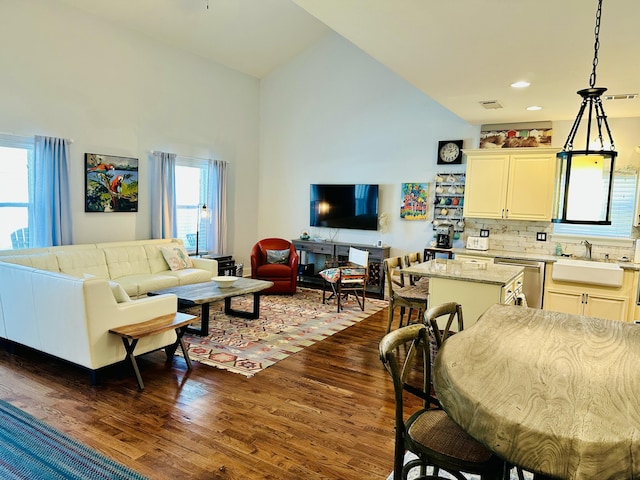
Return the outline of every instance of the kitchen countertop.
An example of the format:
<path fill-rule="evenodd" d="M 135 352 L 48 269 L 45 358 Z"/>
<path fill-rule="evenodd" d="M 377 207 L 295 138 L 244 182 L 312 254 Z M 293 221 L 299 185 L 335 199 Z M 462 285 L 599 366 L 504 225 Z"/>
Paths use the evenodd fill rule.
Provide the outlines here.
<path fill-rule="evenodd" d="M 431 278 L 440 278 L 488 284 L 505 285 L 512 281 L 517 276 L 524 271 L 524 267 L 487 263 L 471 263 L 458 260 L 436 259 L 402 269 L 403 273 L 416 276 L 427 276 Z"/>
<path fill-rule="evenodd" d="M 511 259 L 541 261 L 547 263 L 553 263 L 561 259 L 567 259 L 586 260 L 585 258 L 575 257 L 561 257 L 554 255 L 543 254 L 537 253 L 519 252 L 490 249 L 485 251 L 462 248 L 452 248 L 453 254 L 469 255 L 481 257 L 493 258 L 497 257 Z M 620 266 L 621 268 L 631 270 L 640 270 L 640 264 L 636 264 L 631 262 L 624 262 L 613 260 L 611 260 L 607 263 L 612 263 Z M 599 260 L 591 260 L 595 262 Z"/>

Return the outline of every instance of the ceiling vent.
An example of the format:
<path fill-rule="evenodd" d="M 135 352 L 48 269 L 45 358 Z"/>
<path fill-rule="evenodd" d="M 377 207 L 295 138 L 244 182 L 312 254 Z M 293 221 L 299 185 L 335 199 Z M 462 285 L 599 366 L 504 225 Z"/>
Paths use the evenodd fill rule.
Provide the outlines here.
<path fill-rule="evenodd" d="M 637 94 L 622 94 L 608 95 L 604 95 L 604 99 L 607 100 L 632 100 L 637 98 L 639 94 L 635 93 Z"/>
<path fill-rule="evenodd" d="M 490 100 L 488 101 L 484 101 L 478 102 L 486 109 L 500 109 L 504 107 L 496 100 Z"/>

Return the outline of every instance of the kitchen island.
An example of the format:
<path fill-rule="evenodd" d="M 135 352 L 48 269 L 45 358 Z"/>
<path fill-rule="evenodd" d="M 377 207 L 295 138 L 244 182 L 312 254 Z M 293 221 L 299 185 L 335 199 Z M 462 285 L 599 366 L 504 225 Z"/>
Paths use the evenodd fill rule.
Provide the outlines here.
<path fill-rule="evenodd" d="M 429 305 L 434 306 L 449 302 L 456 302 L 462 305 L 465 328 L 474 324 L 480 316 L 493 304 L 501 304 L 514 305 L 521 294 L 524 271 L 524 267 L 486 263 L 473 263 L 457 260 L 441 259 L 440 258 L 402 269 L 404 274 L 429 278 Z"/>

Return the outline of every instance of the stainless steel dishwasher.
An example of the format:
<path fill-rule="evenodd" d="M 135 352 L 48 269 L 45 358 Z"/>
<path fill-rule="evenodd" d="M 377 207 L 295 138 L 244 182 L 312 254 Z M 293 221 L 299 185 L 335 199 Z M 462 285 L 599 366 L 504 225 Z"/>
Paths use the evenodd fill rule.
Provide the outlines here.
<path fill-rule="evenodd" d="M 523 290 L 526 300 L 528 306 L 535 308 L 542 308 L 545 270 L 545 263 L 539 261 L 515 259 L 500 257 L 495 257 L 494 264 L 500 264 L 524 267 Z"/>

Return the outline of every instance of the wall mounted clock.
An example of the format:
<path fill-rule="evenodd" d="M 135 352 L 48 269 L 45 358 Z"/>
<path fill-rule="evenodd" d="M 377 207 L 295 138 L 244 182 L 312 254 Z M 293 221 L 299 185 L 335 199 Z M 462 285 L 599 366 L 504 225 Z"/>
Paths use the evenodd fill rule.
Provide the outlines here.
<path fill-rule="evenodd" d="M 444 141 L 439 141 L 438 148 L 438 153 L 437 164 L 462 164 L 462 152 L 463 140 L 446 140 Z"/>

